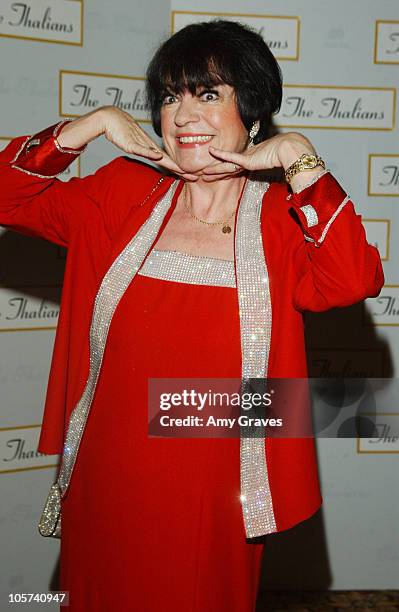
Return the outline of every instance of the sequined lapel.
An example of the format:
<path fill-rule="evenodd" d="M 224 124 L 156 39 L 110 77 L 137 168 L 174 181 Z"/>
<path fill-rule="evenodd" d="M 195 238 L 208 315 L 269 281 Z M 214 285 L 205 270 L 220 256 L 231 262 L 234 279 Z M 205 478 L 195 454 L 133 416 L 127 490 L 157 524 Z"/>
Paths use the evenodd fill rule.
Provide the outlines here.
<path fill-rule="evenodd" d="M 179 182 L 175 180 L 168 190 L 154 207 L 150 215 L 145 211 L 140 213 L 148 217 L 135 235 L 131 237 L 132 228 L 130 228 L 130 240 L 124 248 L 119 252 L 104 276 L 96 296 L 90 329 L 90 356 L 89 373 L 85 388 L 81 397 L 71 414 L 64 445 L 62 462 L 59 473 L 58 480 L 62 495 L 66 492 L 76 460 L 81 440 L 95 391 L 105 349 L 108 332 L 114 312 L 122 296 L 144 260 L 154 241 L 171 206 L 174 194 Z M 123 234 L 119 240 L 125 239 Z"/>
<path fill-rule="evenodd" d="M 76 459 L 81 439 L 94 394 L 105 348 L 107 336 L 112 317 L 119 301 L 143 262 L 162 226 L 166 223 L 174 208 L 173 197 L 176 191 L 181 189 L 182 184 L 168 178 L 165 186 L 140 210 L 132 213 L 132 222 L 128 219 L 122 232 L 112 249 L 109 266 L 104 276 L 96 297 L 90 331 L 90 368 L 88 380 L 81 398 L 72 412 L 65 443 L 62 462 L 58 481 L 62 495 L 66 492 Z M 267 268 L 263 249 L 260 220 L 263 196 L 269 187 L 267 183 L 255 181 L 250 177 L 247 181 L 237 214 L 235 241 L 235 258 L 240 317 L 242 357 L 242 379 L 267 377 L 267 372 L 271 333 L 271 306 Z M 276 531 L 269 481 L 264 438 L 240 438 L 241 496 L 244 521 L 247 537 L 253 537 Z"/>
<path fill-rule="evenodd" d="M 253 378 L 267 378 L 272 322 L 272 314 L 268 274 L 261 234 L 261 214 L 263 198 L 269 187 L 268 183 L 257 181 L 249 177 L 241 201 L 237 217 L 235 237 L 235 253 L 237 286 L 239 306 L 242 359 L 242 380 Z M 241 500 L 247 537 L 255 537 L 276 531 L 276 525 L 269 482 L 264 431 L 262 437 L 240 437 Z"/>
<path fill-rule="evenodd" d="M 104 270 L 104 274 L 130 241 L 138 232 L 140 228 L 150 215 L 153 209 L 170 188 L 175 181 L 173 177 L 167 176 L 154 192 L 143 205 L 134 207 L 124 223 L 120 232 L 113 241 L 109 256 L 107 260 L 107 265 Z M 167 213 L 165 220 L 166 223 L 173 210 L 172 206 Z M 176 190 L 179 192 L 184 184 L 181 180 L 181 185 L 177 184 Z"/>

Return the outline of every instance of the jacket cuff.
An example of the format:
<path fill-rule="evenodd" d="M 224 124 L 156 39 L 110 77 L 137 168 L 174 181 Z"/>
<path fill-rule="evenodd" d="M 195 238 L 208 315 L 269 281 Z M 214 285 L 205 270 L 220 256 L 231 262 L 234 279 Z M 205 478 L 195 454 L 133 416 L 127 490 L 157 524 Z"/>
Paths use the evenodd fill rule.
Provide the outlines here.
<path fill-rule="evenodd" d="M 87 144 L 78 149 L 64 148 L 59 145 L 57 138 L 62 129 L 68 122 L 73 120 L 68 118 L 37 133 L 32 136 L 28 136 L 21 146 L 11 163 L 12 167 L 28 174 L 42 178 L 53 178 L 64 172 L 69 165 L 87 148 Z"/>
<path fill-rule="evenodd" d="M 350 196 L 344 191 L 336 179 L 331 175 L 329 171 L 325 171 L 307 186 L 298 192 L 290 194 L 286 199 L 289 199 L 297 215 L 305 235 L 305 239 L 309 241 L 314 242 L 316 247 L 320 246 L 323 242 L 332 224 L 346 204 L 350 200 Z"/>

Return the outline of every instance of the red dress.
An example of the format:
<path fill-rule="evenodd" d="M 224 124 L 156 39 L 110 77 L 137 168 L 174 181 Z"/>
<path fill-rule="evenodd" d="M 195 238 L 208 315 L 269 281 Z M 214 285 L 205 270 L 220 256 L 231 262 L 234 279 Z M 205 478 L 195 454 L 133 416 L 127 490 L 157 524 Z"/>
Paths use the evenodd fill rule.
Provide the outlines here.
<path fill-rule="evenodd" d="M 137 275 L 123 296 L 112 319 L 100 377 L 69 489 L 62 505 L 61 588 L 70 592 L 70 610 L 88 612 L 126 611 L 242 612 L 254 610 L 263 543 L 246 542 L 240 500 L 239 438 L 216 439 L 148 438 L 147 377 L 184 377 L 241 377 L 241 352 L 236 288 L 190 284 Z M 172 312 L 179 312 L 179 324 L 168 324 Z"/>

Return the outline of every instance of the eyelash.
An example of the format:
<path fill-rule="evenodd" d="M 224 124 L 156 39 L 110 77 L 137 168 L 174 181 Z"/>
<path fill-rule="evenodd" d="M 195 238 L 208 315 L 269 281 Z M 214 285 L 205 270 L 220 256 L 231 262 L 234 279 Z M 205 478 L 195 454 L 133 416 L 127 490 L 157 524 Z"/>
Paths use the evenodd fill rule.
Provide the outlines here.
<path fill-rule="evenodd" d="M 197 95 L 200 97 L 201 97 L 205 94 L 212 94 L 217 96 L 216 100 L 219 96 L 219 94 L 216 90 L 206 89 Z M 162 104 L 167 105 L 172 103 L 170 102 L 166 102 L 166 99 L 169 97 L 176 97 L 172 94 L 167 94 L 163 97 L 162 102 Z M 210 102 L 215 100 L 213 99 L 211 100 L 206 100 Z"/>

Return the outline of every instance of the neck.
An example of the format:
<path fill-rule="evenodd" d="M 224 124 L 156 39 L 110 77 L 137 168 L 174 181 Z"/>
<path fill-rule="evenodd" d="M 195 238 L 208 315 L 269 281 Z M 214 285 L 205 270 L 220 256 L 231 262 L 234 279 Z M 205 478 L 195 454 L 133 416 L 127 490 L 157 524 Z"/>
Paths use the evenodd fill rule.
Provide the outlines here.
<path fill-rule="evenodd" d="M 227 219 L 237 207 L 238 202 L 247 176 L 240 176 L 227 179 L 207 182 L 200 179 L 196 182 L 186 182 L 182 194 L 182 205 L 184 205 L 184 199 L 190 207 L 193 213 L 204 220 L 211 221 L 222 219 Z"/>

